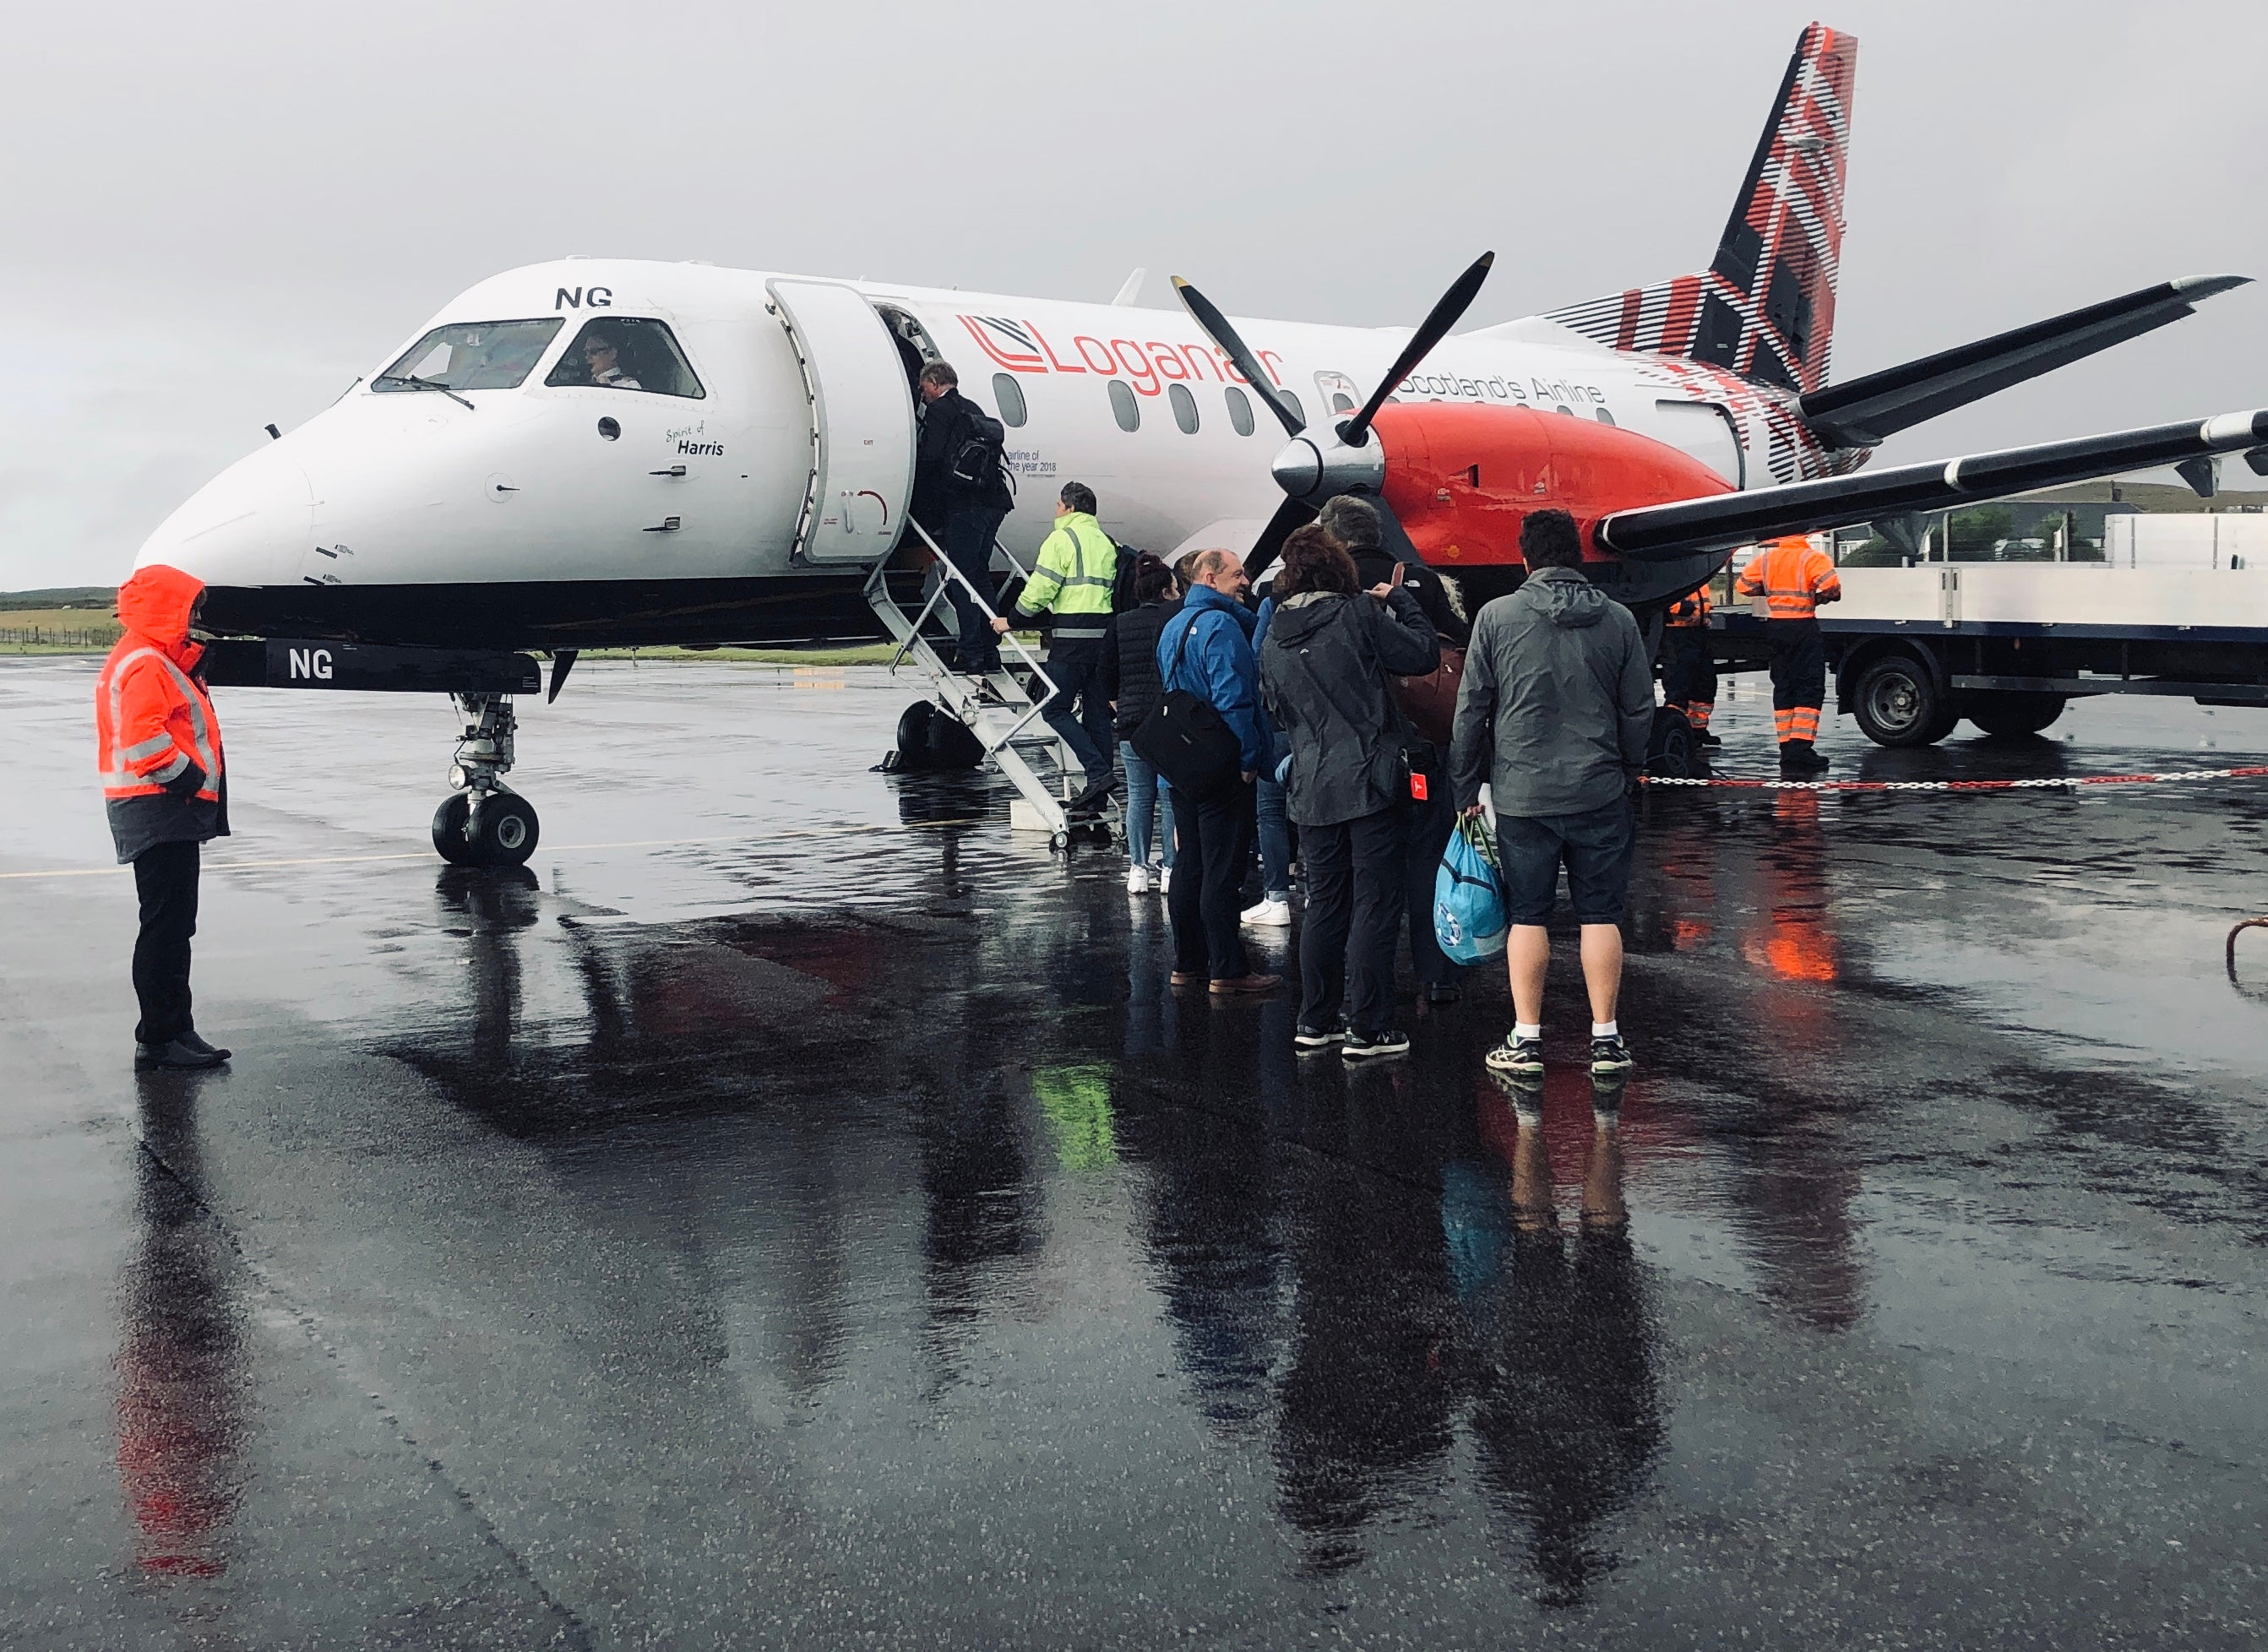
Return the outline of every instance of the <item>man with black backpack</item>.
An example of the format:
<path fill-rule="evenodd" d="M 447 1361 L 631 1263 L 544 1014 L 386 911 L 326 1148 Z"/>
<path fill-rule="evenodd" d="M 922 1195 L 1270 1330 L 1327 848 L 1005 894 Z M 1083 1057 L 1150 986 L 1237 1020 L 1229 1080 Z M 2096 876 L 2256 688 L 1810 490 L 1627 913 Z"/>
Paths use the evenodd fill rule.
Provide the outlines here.
<path fill-rule="evenodd" d="M 1098 523 L 1096 495 L 1084 483 L 1070 481 L 1059 492 L 1054 529 L 1041 547 L 1029 580 L 1015 602 L 1016 615 L 1026 620 L 1052 618 L 1046 667 L 1057 692 L 1043 709 L 1043 718 L 1081 764 L 1086 786 L 1068 807 L 1076 813 L 1099 807 L 1116 788 L 1114 715 L 1104 687 L 1104 655 L 1108 649 L 1120 558 L 1118 548 Z M 993 620 L 993 631 L 1005 635 L 1012 623 L 1005 617 Z"/>
<path fill-rule="evenodd" d="M 912 513 L 944 549 L 947 557 L 989 604 L 996 595 L 990 565 L 1000 524 L 1014 503 L 1003 466 L 1004 427 L 959 392 L 957 373 L 949 363 L 933 360 L 922 368 L 917 385 L 925 409 L 917 446 Z M 1002 669 L 998 642 L 986 610 L 955 581 L 948 589 L 960 622 L 957 668 L 980 679 Z"/>

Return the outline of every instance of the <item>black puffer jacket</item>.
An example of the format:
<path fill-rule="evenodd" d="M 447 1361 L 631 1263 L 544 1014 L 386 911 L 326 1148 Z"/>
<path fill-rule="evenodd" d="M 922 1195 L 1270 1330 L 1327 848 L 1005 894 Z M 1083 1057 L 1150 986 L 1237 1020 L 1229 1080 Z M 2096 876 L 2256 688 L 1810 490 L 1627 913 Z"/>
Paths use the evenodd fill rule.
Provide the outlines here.
<path fill-rule="evenodd" d="M 1291 768 L 1285 782 L 1289 819 L 1302 826 L 1330 826 L 1373 814 L 1398 802 L 1402 720 L 1387 691 L 1387 675 L 1425 675 L 1439 664 L 1439 639 L 1414 594 L 1397 588 L 1384 605 L 1368 595 L 1304 592 L 1281 603 L 1271 620 L 1260 658 L 1261 694 L 1271 720 L 1290 738 Z"/>
<path fill-rule="evenodd" d="M 1115 702 L 1115 730 L 1122 739 L 1130 738 L 1158 703 L 1163 693 L 1156 657 L 1160 635 L 1166 622 L 1181 609 L 1178 598 L 1158 598 L 1112 616 L 1111 636 L 1103 652 L 1101 679 L 1104 696 Z"/>

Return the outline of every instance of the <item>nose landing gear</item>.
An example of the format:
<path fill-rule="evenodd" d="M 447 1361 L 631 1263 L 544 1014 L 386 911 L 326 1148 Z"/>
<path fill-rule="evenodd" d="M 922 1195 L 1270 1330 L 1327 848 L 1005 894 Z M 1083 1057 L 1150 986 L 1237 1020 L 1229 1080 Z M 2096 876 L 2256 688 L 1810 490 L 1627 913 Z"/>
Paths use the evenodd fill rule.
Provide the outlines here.
<path fill-rule="evenodd" d="M 541 825 L 535 809 L 526 798 L 504 788 L 501 776 L 513 766 L 516 719 L 508 694 L 470 692 L 452 696 L 466 723 L 448 776 L 456 791 L 440 804 L 432 819 L 431 834 L 436 851 L 453 865 L 514 867 L 524 864 L 537 847 Z"/>

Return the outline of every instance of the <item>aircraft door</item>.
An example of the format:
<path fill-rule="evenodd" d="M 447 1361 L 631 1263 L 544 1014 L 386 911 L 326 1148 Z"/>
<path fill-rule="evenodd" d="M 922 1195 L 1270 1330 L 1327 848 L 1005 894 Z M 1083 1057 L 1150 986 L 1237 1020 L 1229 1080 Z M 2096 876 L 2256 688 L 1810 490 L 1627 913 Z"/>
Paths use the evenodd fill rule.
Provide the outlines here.
<path fill-rule="evenodd" d="M 811 475 L 792 553 L 795 561 L 872 563 L 890 551 L 900 533 L 912 488 L 916 437 L 912 393 L 899 351 L 886 325 L 864 297 L 846 284 L 775 279 L 767 283 L 775 309 L 797 353 L 809 402 L 813 437 Z"/>

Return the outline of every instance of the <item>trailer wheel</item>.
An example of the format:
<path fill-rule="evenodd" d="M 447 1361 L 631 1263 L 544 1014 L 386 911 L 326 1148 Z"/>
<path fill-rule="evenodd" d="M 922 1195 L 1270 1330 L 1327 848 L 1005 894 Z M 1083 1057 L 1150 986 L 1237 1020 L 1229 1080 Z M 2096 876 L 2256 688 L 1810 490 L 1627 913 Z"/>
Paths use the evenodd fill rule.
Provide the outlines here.
<path fill-rule="evenodd" d="M 1863 733 L 1878 745 L 1896 748 L 1933 745 L 1952 731 L 1962 713 L 1924 662 L 1910 654 L 1894 653 L 1867 666 L 1855 685 L 1853 710 Z"/>
<path fill-rule="evenodd" d="M 1705 778 L 1707 765 L 1696 735 L 1686 717 L 1675 708 L 1658 707 L 1650 736 L 1646 773 L 1658 778 L 1692 779 Z"/>
<path fill-rule="evenodd" d="M 2056 722 L 2066 706 L 2066 696 L 2043 692 L 2006 691 L 1977 696 L 1966 709 L 1967 718 L 1990 737 L 2017 738 L 2037 735 Z"/>

